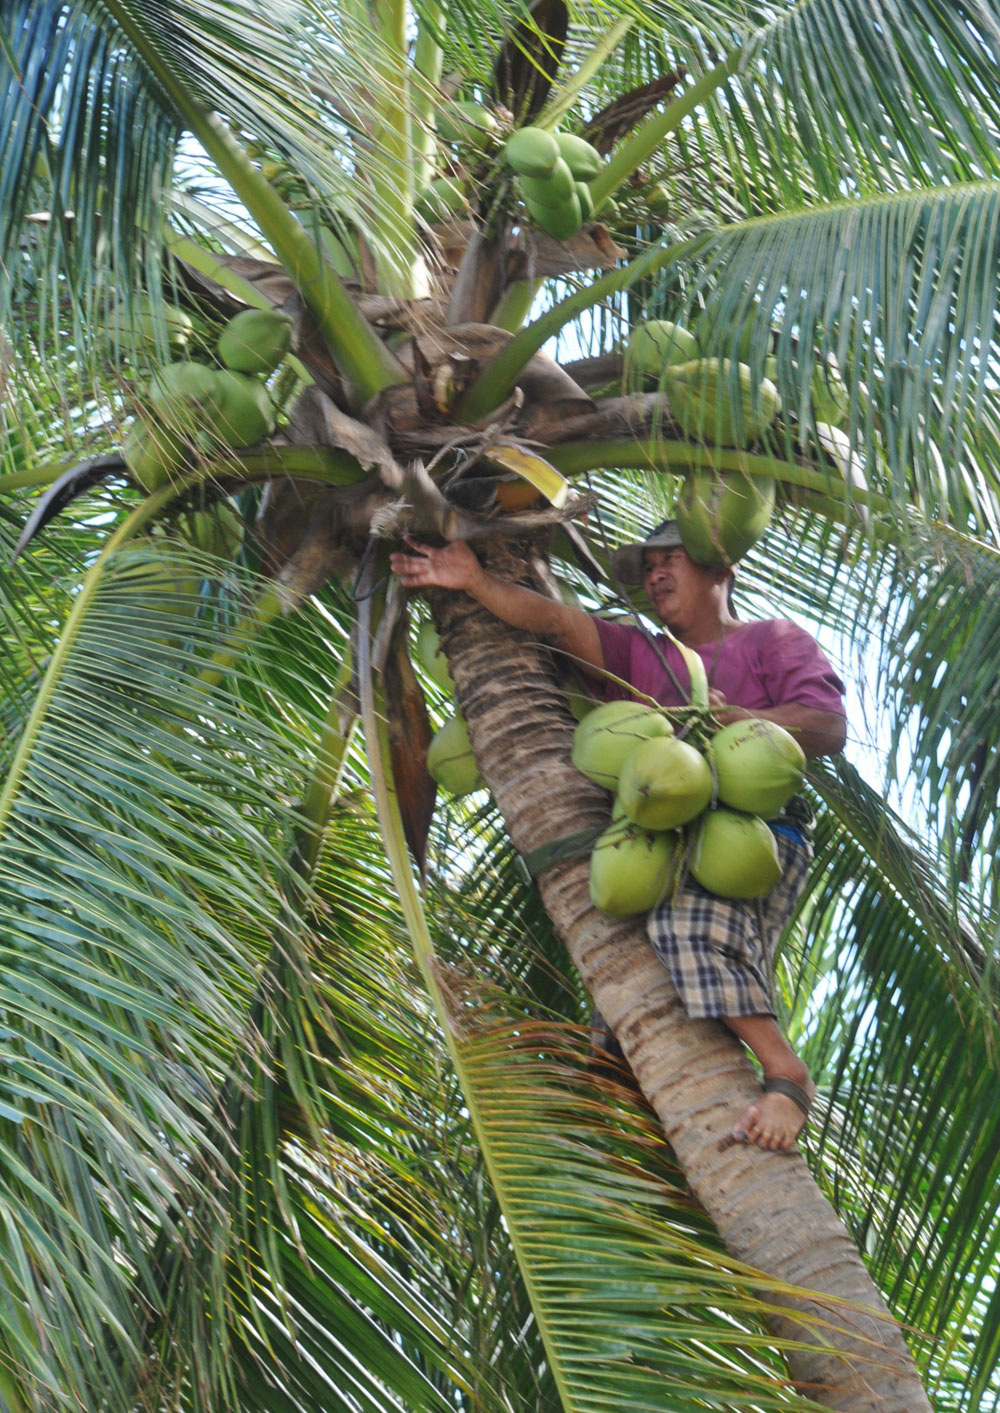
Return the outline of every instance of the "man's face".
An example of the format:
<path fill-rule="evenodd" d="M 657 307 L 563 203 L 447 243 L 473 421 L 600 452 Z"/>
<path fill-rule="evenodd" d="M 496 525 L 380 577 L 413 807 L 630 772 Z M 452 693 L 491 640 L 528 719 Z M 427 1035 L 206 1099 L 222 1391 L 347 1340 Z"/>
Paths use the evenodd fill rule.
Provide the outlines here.
<path fill-rule="evenodd" d="M 642 551 L 643 587 L 655 612 L 670 629 L 682 631 L 693 626 L 700 612 L 704 610 L 706 594 L 716 580 L 712 572 L 694 563 L 682 548 L 652 547 Z"/>

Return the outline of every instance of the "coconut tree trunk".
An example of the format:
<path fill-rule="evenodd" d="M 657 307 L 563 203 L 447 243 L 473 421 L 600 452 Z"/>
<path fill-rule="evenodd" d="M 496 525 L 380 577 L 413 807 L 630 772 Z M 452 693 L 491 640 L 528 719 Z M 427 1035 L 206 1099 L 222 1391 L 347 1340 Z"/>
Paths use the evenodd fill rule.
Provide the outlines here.
<path fill-rule="evenodd" d="M 770 1153 L 725 1141 L 732 1124 L 760 1088 L 741 1046 L 720 1023 L 687 1018 L 666 972 L 648 944 L 642 922 L 612 920 L 595 909 L 589 899 L 589 863 L 586 857 L 555 863 L 540 875 L 539 886 L 545 907 L 591 995 L 611 1025 L 698 1199 L 713 1219 L 731 1255 L 767 1274 L 816 1294 L 787 1304 L 787 1313 L 773 1319 L 774 1333 L 814 1346 L 788 1355 L 792 1378 L 801 1392 L 830 1409 L 910 1413 L 931 1409 L 912 1359 L 841 1221 L 817 1187 L 801 1155 Z M 573 725 L 546 650 L 499 622 L 464 595 L 435 591 L 429 596 L 479 764 L 517 849 L 524 854 L 608 820 L 608 797 L 575 770 L 569 758 Z"/>

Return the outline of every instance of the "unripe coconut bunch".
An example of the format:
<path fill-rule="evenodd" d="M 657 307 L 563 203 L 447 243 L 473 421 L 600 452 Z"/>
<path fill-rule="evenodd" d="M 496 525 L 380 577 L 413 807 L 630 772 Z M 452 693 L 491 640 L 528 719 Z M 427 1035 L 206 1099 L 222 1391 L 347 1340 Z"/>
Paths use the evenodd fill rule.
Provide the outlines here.
<path fill-rule="evenodd" d="M 492 111 L 481 103 L 466 99 L 452 99 L 442 103 L 435 116 L 437 135 L 442 142 L 458 148 L 460 157 L 477 159 L 498 140 L 499 125 Z M 415 214 L 429 226 L 440 225 L 468 215 L 469 191 L 461 175 L 461 164 L 459 174 L 451 174 L 452 161 L 448 161 L 449 172 L 438 176 L 418 195 L 415 204 Z"/>
<path fill-rule="evenodd" d="M 274 310 L 245 310 L 230 320 L 222 330 L 217 345 L 221 368 L 185 359 L 161 367 L 149 381 L 145 407 L 127 432 L 123 453 L 132 478 L 146 491 L 153 491 L 183 472 L 194 452 L 214 452 L 218 447 L 240 448 L 256 444 L 274 429 L 274 409 L 264 378 L 274 371 L 289 349 L 291 321 Z"/>
<path fill-rule="evenodd" d="M 700 357 L 697 337 L 678 323 L 660 318 L 639 322 L 631 332 L 625 352 L 626 373 L 633 382 L 664 387 L 674 420 L 680 424 L 686 438 L 713 444 L 744 447 L 763 436 L 781 410 L 781 399 L 774 381 L 767 375 L 755 380 L 748 364 L 725 359 Z"/>
<path fill-rule="evenodd" d="M 681 882 L 684 861 L 695 880 L 710 892 L 736 899 L 760 898 L 772 890 L 781 874 L 774 837 L 764 820 L 774 817 L 801 786 L 806 758 L 792 736 L 774 723 L 755 718 L 731 724 L 711 737 L 704 752 L 677 736 L 666 712 L 633 701 L 607 703 L 588 714 L 575 730 L 572 761 L 588 778 L 616 793 L 612 822 L 595 843 L 591 856 L 590 888 L 592 901 L 601 910 L 617 918 L 647 911 Z"/>
<path fill-rule="evenodd" d="M 641 322 L 632 331 L 625 352 L 626 374 L 633 383 L 664 386 L 673 416 L 689 439 L 743 447 L 763 436 L 780 411 L 781 401 L 775 384 L 766 376 L 755 383 L 748 365 L 715 358 L 699 358 L 696 336 L 677 323 L 660 319 Z M 771 520 L 777 491 L 773 479 L 714 469 L 693 469 L 685 476 L 674 513 L 685 550 L 696 563 L 715 569 L 731 567 L 763 536 Z"/>
<path fill-rule="evenodd" d="M 592 217 L 594 209 L 589 184 L 599 174 L 604 160 L 592 145 L 576 135 L 550 132 L 539 127 L 527 126 L 514 131 L 504 147 L 504 159 L 518 177 L 518 182 L 529 216 L 540 229 L 557 240 L 568 240 Z"/>

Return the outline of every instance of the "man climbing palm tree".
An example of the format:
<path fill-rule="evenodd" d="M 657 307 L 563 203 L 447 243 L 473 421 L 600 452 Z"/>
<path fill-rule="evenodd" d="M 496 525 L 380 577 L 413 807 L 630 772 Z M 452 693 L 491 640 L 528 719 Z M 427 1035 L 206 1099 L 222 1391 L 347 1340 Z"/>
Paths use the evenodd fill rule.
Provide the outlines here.
<path fill-rule="evenodd" d="M 814 1089 L 807 1067 L 790 1047 L 774 1016 L 771 976 L 773 949 L 801 891 L 812 853 L 804 822 L 794 810 L 771 822 L 783 870 L 778 886 L 762 900 L 742 901 L 714 896 L 689 879 L 677 898 L 659 904 L 649 916 L 648 934 L 690 1017 L 719 1019 L 753 1052 L 763 1068 L 763 1093 L 734 1124 L 733 1139 L 773 1150 L 790 1150 L 807 1117 Z M 626 545 L 612 559 L 612 569 L 623 582 L 642 585 L 656 615 L 682 646 L 695 650 L 705 663 L 712 713 L 722 725 L 751 716 L 772 721 L 795 735 L 807 756 L 837 754 L 845 744 L 843 685 L 811 636 L 785 619 L 742 624 L 731 611 L 732 571 L 695 564 L 684 549 L 675 523 L 667 521 L 640 544 Z M 609 699 L 630 695 L 612 676 L 668 707 L 685 702 L 683 656 L 666 635 L 655 639 L 639 627 L 608 622 L 486 572 L 467 543 L 458 540 L 438 549 L 409 540 L 412 553 L 395 552 L 390 564 L 405 586 L 420 589 L 432 586 L 462 590 L 510 625 L 547 638 L 589 672 L 597 693 Z"/>

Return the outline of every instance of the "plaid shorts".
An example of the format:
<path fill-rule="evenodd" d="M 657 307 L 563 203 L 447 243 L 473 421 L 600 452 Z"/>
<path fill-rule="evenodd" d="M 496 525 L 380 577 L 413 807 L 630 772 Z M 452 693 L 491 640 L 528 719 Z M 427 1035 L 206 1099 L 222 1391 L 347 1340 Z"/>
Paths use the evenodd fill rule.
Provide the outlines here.
<path fill-rule="evenodd" d="M 783 874 L 773 891 L 761 899 L 745 901 L 729 900 L 708 892 L 689 877 L 675 901 L 662 903 L 650 913 L 647 926 L 650 943 L 669 973 L 687 1014 L 693 1018 L 775 1014 L 771 972 L 775 947 L 803 889 L 812 856 L 811 845 L 774 832 Z"/>

